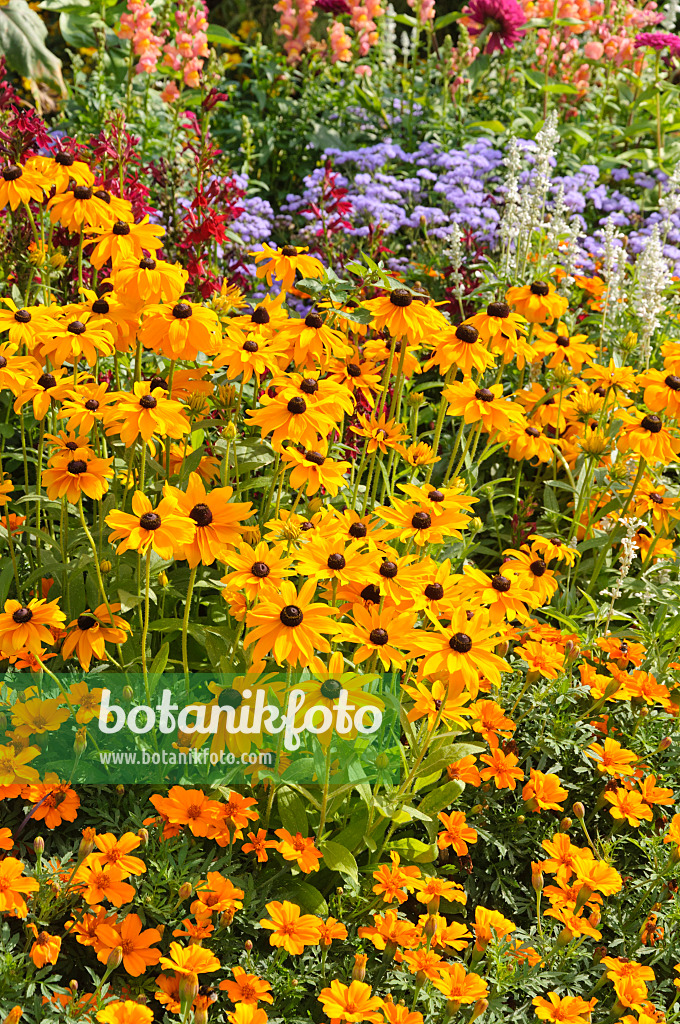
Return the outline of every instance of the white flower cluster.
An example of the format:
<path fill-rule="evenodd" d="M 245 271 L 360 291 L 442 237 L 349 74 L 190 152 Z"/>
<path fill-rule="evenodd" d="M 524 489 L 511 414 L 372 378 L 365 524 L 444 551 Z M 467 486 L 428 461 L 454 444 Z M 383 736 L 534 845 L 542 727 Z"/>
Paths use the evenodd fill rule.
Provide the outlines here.
<path fill-rule="evenodd" d="M 651 353 L 651 340 L 660 323 L 660 315 L 665 306 L 664 294 L 671 281 L 671 274 L 668 262 L 663 255 L 663 250 L 658 224 L 655 224 L 644 251 L 638 260 L 636 266 L 636 281 L 632 298 L 634 310 L 641 323 L 641 334 L 640 339 L 641 353 L 648 369 Z"/>

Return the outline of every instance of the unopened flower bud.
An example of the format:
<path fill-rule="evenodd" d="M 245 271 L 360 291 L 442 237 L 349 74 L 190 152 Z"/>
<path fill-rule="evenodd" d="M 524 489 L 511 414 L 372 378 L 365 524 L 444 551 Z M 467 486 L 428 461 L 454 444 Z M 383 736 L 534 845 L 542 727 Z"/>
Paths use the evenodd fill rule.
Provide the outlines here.
<path fill-rule="evenodd" d="M 79 985 L 77 979 L 72 979 L 69 983 L 68 987 L 74 997 L 76 995 L 79 989 Z"/>
<path fill-rule="evenodd" d="M 437 929 L 437 916 L 429 914 L 427 918 L 423 930 L 424 934 L 427 939 L 431 939 L 436 933 Z"/>
<path fill-rule="evenodd" d="M 336 886 L 336 895 L 341 897 L 344 893 L 344 889 L 342 886 L 338 886 L 337 888 Z"/>
<path fill-rule="evenodd" d="M 572 808 L 574 815 L 577 819 L 582 820 L 585 815 L 585 810 L 584 805 L 580 802 L 575 802 Z"/>
<path fill-rule="evenodd" d="M 117 946 L 112 949 L 106 961 L 106 971 L 109 973 L 119 967 L 123 958 L 123 951 L 121 946 Z"/>
<path fill-rule="evenodd" d="M 468 1022 L 470 1024 L 484 1013 L 488 1009 L 489 1003 L 487 999 L 479 999 L 474 1005 L 473 1010 Z"/>
<path fill-rule="evenodd" d="M 159 572 L 157 578 L 157 582 L 160 587 L 164 589 L 168 586 L 169 580 L 167 573 L 163 570 L 164 571 Z"/>
<path fill-rule="evenodd" d="M 204 396 L 197 392 L 190 393 L 187 404 L 190 411 L 195 417 L 200 416 L 208 410 L 207 403 Z"/>
<path fill-rule="evenodd" d="M 352 981 L 358 981 L 363 982 L 366 974 L 367 955 L 357 953 L 355 956 L 355 960 L 352 972 Z"/>
<path fill-rule="evenodd" d="M 544 879 L 541 866 L 540 864 L 532 862 L 531 867 L 532 875 L 531 882 L 533 889 L 537 892 L 541 892 L 544 887 Z"/>
<path fill-rule="evenodd" d="M 477 532 L 483 528 L 484 524 L 480 517 L 474 516 L 470 521 L 468 525 L 468 532 L 473 533 Z"/>
<path fill-rule="evenodd" d="M 178 891 L 178 900 L 183 901 L 187 899 L 192 895 L 193 891 L 193 886 L 191 882 L 188 881 L 183 883 L 180 887 Z"/>
<path fill-rule="evenodd" d="M 121 784 L 117 784 L 116 789 L 117 794 L 121 797 L 125 794 L 125 787 Z"/>
<path fill-rule="evenodd" d="M 199 984 L 197 974 L 184 974 L 180 976 L 179 985 L 179 998 L 181 1006 L 181 1012 L 186 1018 L 188 1009 L 192 1004 L 198 993 L 199 989 Z"/>
<path fill-rule="evenodd" d="M 75 753 L 79 757 L 84 753 L 87 747 L 87 731 L 85 727 L 77 729 L 73 747 Z"/>
<path fill-rule="evenodd" d="M 236 426 L 233 422 L 229 422 L 224 428 L 223 435 L 227 440 L 232 441 L 236 439 L 237 435 L 237 430 Z"/>
<path fill-rule="evenodd" d="M 558 947 L 563 947 L 567 945 L 572 941 L 574 937 L 574 933 L 564 926 L 560 932 L 557 939 L 556 943 Z"/>
<path fill-rule="evenodd" d="M 461 1002 L 457 1000 L 448 1000 L 446 1004 L 446 1012 L 450 1018 L 455 1015 L 459 1011 L 461 1006 Z"/>
<path fill-rule="evenodd" d="M 541 677 L 540 671 L 534 669 L 530 669 L 527 673 L 526 678 L 526 682 L 528 686 L 534 685 Z"/>
<path fill-rule="evenodd" d="M 105 559 L 100 562 L 100 570 L 103 575 L 106 575 L 112 571 L 113 566 L 110 560 Z"/>
<path fill-rule="evenodd" d="M 123 700 L 128 701 L 126 702 L 132 701 L 134 697 L 134 693 L 133 688 L 129 685 L 125 685 L 122 692 L 122 696 Z"/>
<path fill-rule="evenodd" d="M 672 744 L 672 738 L 669 736 L 665 736 L 660 742 L 658 746 L 658 751 L 664 751 L 670 748 Z"/>
<path fill-rule="evenodd" d="M 526 819 L 525 815 L 521 814 L 517 816 L 517 820 L 518 824 L 524 824 L 526 820 Z"/>
<path fill-rule="evenodd" d="M 244 944 L 244 946 L 245 950 L 248 954 L 252 952 L 253 947 L 253 943 L 251 939 L 247 939 Z"/>
<path fill-rule="evenodd" d="M 208 1024 L 209 1020 L 209 1011 L 207 1007 L 198 1007 L 194 1012 L 193 1020 L 193 1024 Z"/>
<path fill-rule="evenodd" d="M 384 770 L 389 766 L 390 760 L 389 756 L 384 752 L 380 752 L 375 759 L 375 766 L 380 770 Z"/>
<path fill-rule="evenodd" d="M 140 828 L 137 833 L 137 835 L 141 841 L 142 848 L 147 846 L 149 842 L 149 831 L 145 828 Z"/>
<path fill-rule="evenodd" d="M 509 643 L 507 640 L 503 640 L 495 646 L 495 652 L 499 657 L 503 658 L 507 655 L 509 648 Z"/>
<path fill-rule="evenodd" d="M 310 499 L 308 503 L 308 511 L 310 517 L 317 513 L 323 506 L 323 501 L 321 497 L 317 496 Z"/>
<path fill-rule="evenodd" d="M 567 816 L 562 819 L 560 823 L 560 831 L 565 832 L 569 830 L 572 824 L 572 819 Z"/>
<path fill-rule="evenodd" d="M 162 939 L 166 927 L 165 924 L 159 923 L 155 925 L 155 926 L 159 933 Z"/>

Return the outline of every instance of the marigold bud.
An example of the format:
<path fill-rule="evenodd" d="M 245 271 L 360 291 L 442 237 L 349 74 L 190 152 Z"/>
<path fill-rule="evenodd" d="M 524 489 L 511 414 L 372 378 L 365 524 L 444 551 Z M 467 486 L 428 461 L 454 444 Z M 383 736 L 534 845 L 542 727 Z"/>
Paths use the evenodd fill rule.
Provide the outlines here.
<path fill-rule="evenodd" d="M 166 928 L 165 924 L 160 923 L 155 925 L 156 929 L 158 930 L 161 937 L 162 938 L 164 934 L 164 932 Z"/>
<path fill-rule="evenodd" d="M 117 794 L 122 797 L 125 793 L 125 787 L 121 784 L 117 784 L 116 789 Z"/>
<path fill-rule="evenodd" d="M 191 882 L 187 881 L 188 882 L 183 882 L 178 891 L 178 898 L 181 902 L 187 899 L 193 894 L 193 886 Z"/>
<path fill-rule="evenodd" d="M 357 953 L 355 956 L 355 960 L 352 972 L 352 980 L 363 982 L 366 974 L 367 954 L 361 954 Z"/>
<path fill-rule="evenodd" d="M 669 749 L 673 742 L 671 736 L 665 736 L 660 742 L 658 748 L 659 751 L 663 751 Z"/>
<path fill-rule="evenodd" d="M 569 830 L 573 822 L 570 817 L 564 817 L 560 823 L 560 831 L 565 832 Z"/>
<path fill-rule="evenodd" d="M 532 861 L 531 866 L 532 875 L 531 882 L 532 886 L 536 892 L 541 892 L 544 887 L 544 879 L 541 865 Z"/>
<path fill-rule="evenodd" d="M 252 952 L 253 946 L 253 941 L 249 939 L 245 941 L 244 946 L 245 950 L 248 954 Z"/>
<path fill-rule="evenodd" d="M 105 559 L 100 562 L 100 570 L 103 575 L 106 575 L 112 571 L 113 566 L 110 560 Z"/>
<path fill-rule="evenodd" d="M 567 945 L 573 940 L 574 934 L 571 930 L 566 927 L 563 927 L 558 936 L 556 944 L 559 948 Z"/>
<path fill-rule="evenodd" d="M 122 696 L 123 700 L 128 702 L 134 700 L 134 693 L 133 689 L 129 684 L 123 687 Z"/>
<path fill-rule="evenodd" d="M 585 810 L 584 805 L 580 802 L 575 802 L 572 808 L 574 815 L 577 819 L 582 820 L 585 815 Z"/>
<path fill-rule="evenodd" d="M 23 1012 L 22 1007 L 17 1005 L 11 1010 L 7 1016 L 3 1018 L 2 1024 L 18 1024 L 22 1016 Z"/>
<path fill-rule="evenodd" d="M 199 984 L 197 974 L 184 974 L 180 976 L 179 985 L 179 998 L 181 1006 L 181 1012 L 186 1018 L 188 1008 L 191 1006 L 199 991 Z"/>
<path fill-rule="evenodd" d="M 121 946 L 117 946 L 111 950 L 106 962 L 106 971 L 109 973 L 119 967 L 123 958 L 123 951 Z"/>
<path fill-rule="evenodd" d="M 77 730 L 73 746 L 75 753 L 79 757 L 84 753 L 87 747 L 87 731 L 84 727 Z"/>
<path fill-rule="evenodd" d="M 74 996 L 78 991 L 79 987 L 77 979 L 72 979 L 69 983 L 68 987 Z"/>
<path fill-rule="evenodd" d="M 517 820 L 518 824 L 524 824 L 526 820 L 526 819 L 525 815 L 521 814 L 517 816 Z"/>
<path fill-rule="evenodd" d="M 446 1004 L 446 1012 L 450 1018 L 455 1015 L 459 1011 L 461 1006 L 461 1002 L 457 1000 L 448 1000 Z"/>
<path fill-rule="evenodd" d="M 140 828 L 137 833 L 137 835 L 141 841 L 141 846 L 144 847 L 148 845 L 149 841 L 149 831 L 145 828 Z"/>
<path fill-rule="evenodd" d="M 427 939 L 431 939 L 436 934 L 437 928 L 437 916 L 435 915 L 429 914 L 424 925 L 423 932 Z"/>
<path fill-rule="evenodd" d="M 45 849 L 45 845 L 44 838 L 40 835 L 35 838 L 33 844 L 35 854 L 42 855 Z"/>
<path fill-rule="evenodd" d="M 479 999 L 474 1005 L 468 1024 L 470 1024 L 484 1013 L 488 1009 L 489 1003 L 487 999 Z"/>

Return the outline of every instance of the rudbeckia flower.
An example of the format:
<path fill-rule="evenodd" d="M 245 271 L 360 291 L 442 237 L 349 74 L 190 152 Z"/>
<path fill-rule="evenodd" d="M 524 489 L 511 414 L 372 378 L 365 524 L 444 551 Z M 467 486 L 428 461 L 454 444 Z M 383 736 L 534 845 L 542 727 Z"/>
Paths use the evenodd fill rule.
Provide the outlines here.
<path fill-rule="evenodd" d="M 105 604 L 101 604 L 93 612 L 87 609 L 66 626 L 68 633 L 62 647 L 62 657 L 66 660 L 75 653 L 84 671 L 89 671 L 92 658 L 106 660 L 105 643 L 121 644 L 125 642 L 127 633 L 132 627 L 121 617 L 112 613 L 120 609 L 120 604 L 111 604 L 111 616 Z"/>
<path fill-rule="evenodd" d="M 90 434 L 96 422 L 102 422 L 106 407 L 116 401 L 115 393 L 109 391 L 107 382 L 102 384 L 83 384 L 74 389 L 63 401 L 58 417 L 67 419 L 67 427 L 69 431 L 83 431 L 85 435 Z"/>
<path fill-rule="evenodd" d="M 555 318 L 559 318 L 566 312 L 568 305 L 568 299 L 557 294 L 554 286 L 551 282 L 536 281 L 529 285 L 520 287 L 511 287 L 506 293 L 506 300 L 517 309 L 518 313 L 531 323 L 551 323 Z"/>
<path fill-rule="evenodd" d="M 108 480 L 113 477 L 112 458 L 105 459 L 93 458 L 73 458 L 69 455 L 59 455 L 51 459 L 48 468 L 43 472 L 42 480 L 50 499 L 55 500 L 65 497 L 72 504 L 77 505 L 83 493 L 94 499 L 101 499 L 108 489 Z"/>
<path fill-rule="evenodd" d="M 280 282 L 282 291 L 287 292 L 292 289 L 298 269 L 303 278 L 317 278 L 324 275 L 324 267 L 320 260 L 308 255 L 306 247 L 297 247 L 290 245 L 285 245 L 280 249 L 276 249 L 263 242 L 261 251 L 250 252 L 258 266 L 256 272 L 257 278 L 264 278 L 270 287 L 275 279 Z M 264 260 L 268 261 L 262 265 L 259 265 Z"/>
<path fill-rule="evenodd" d="M 381 610 L 374 604 L 367 608 L 357 605 L 352 609 L 353 621 L 341 625 L 341 639 L 357 645 L 353 653 L 354 663 L 359 664 L 375 655 L 387 672 L 392 668 L 404 668 L 406 663 L 406 653 L 410 651 L 418 635 L 414 629 L 414 615 L 409 612 L 399 613 L 398 609 L 385 607 Z"/>
<path fill-rule="evenodd" d="M 365 448 L 367 455 L 379 450 L 383 454 L 392 449 L 399 452 L 402 447 L 410 438 L 405 429 L 404 425 L 392 419 L 387 419 L 384 411 L 377 417 L 374 412 L 369 416 L 359 413 L 357 418 L 359 426 L 349 425 L 352 432 L 368 439 Z"/>
<path fill-rule="evenodd" d="M 558 586 L 554 571 L 548 569 L 545 561 L 538 551 L 534 551 L 530 546 L 523 545 L 521 549 L 505 549 L 503 553 L 505 560 L 501 568 L 504 574 L 516 576 L 523 590 L 535 592 L 538 607 L 548 603 L 557 590 Z"/>
<path fill-rule="evenodd" d="M 56 369 L 49 372 L 37 373 L 21 387 L 13 406 L 14 412 L 20 412 L 23 406 L 29 402 L 32 403 L 34 417 L 38 420 L 44 419 L 53 401 L 60 400 L 64 398 L 74 386 L 74 381 L 71 375 L 64 379 L 66 371 L 62 369 Z M 75 383 L 80 383 L 77 376 Z"/>
<path fill-rule="evenodd" d="M 16 210 L 21 203 L 28 203 L 32 200 L 41 202 L 48 187 L 43 177 L 27 169 L 15 164 L 4 165 L 0 172 L 0 209 L 2 209 L 9 203 L 11 210 Z"/>
<path fill-rule="evenodd" d="M 355 408 L 354 398 L 347 390 L 327 377 L 321 377 L 319 370 L 307 370 L 304 375 L 296 372 L 287 373 L 274 377 L 271 382 L 271 388 L 281 400 L 299 396 L 303 397 L 307 404 L 321 409 L 336 420 L 341 421 L 344 414 L 351 415 Z"/>
<path fill-rule="evenodd" d="M 161 239 L 165 233 L 165 229 L 160 225 L 149 223 L 149 219 L 147 215 L 138 224 L 130 223 L 125 220 L 117 220 L 113 224 L 93 229 L 93 237 L 86 239 L 86 243 L 97 242 L 89 258 L 92 266 L 99 269 L 110 260 L 114 268 L 124 261 L 141 260 L 147 252 L 153 257 L 156 251 L 162 247 Z"/>
<path fill-rule="evenodd" d="M 253 514 L 251 502 L 240 503 L 231 501 L 234 490 L 230 487 L 222 487 L 206 491 L 198 473 L 192 472 L 185 492 L 175 487 L 165 486 L 164 495 L 171 498 L 177 507 L 177 511 L 194 522 L 196 527 L 192 540 L 183 547 L 183 554 L 192 570 L 199 564 L 210 565 L 218 558 L 224 562 L 226 548 L 239 542 L 243 529 L 243 522 Z"/>
<path fill-rule="evenodd" d="M 381 333 L 374 337 L 367 339 L 364 348 L 364 355 L 373 362 L 380 365 L 381 375 L 394 376 L 398 373 L 400 364 L 402 377 L 408 381 L 415 373 L 421 373 L 421 367 L 417 357 L 420 343 L 408 344 L 405 338 L 387 338 Z"/>
<path fill-rule="evenodd" d="M 153 452 L 154 448 L 152 439 L 154 434 L 177 439 L 190 432 L 190 424 L 180 403 L 168 398 L 164 389 L 160 387 L 151 387 L 152 381 L 133 383 L 133 393 L 119 392 L 115 393 L 115 403 L 107 408 L 104 417 L 107 435 L 118 434 L 126 447 L 131 447 L 139 435 Z"/>
<path fill-rule="evenodd" d="M 214 370 L 226 367 L 228 379 L 232 380 L 243 375 L 243 383 L 248 383 L 255 374 L 258 379 L 267 373 L 276 374 L 281 368 L 282 362 L 288 362 L 285 344 L 277 337 L 257 337 L 253 335 L 246 336 L 240 332 L 238 336 L 232 327 L 230 333 L 226 333 L 219 345 L 219 353 L 213 361 Z"/>
<path fill-rule="evenodd" d="M 48 338 L 43 339 L 40 346 L 40 356 L 48 356 L 54 365 L 69 362 L 77 364 L 82 358 L 88 366 L 94 366 L 100 357 L 111 355 L 114 349 L 114 334 L 103 321 L 95 319 L 90 312 L 82 311 L 73 319 L 69 318 Z"/>
<path fill-rule="evenodd" d="M 326 325 L 317 311 L 311 311 L 304 319 L 290 320 L 277 332 L 277 340 L 284 343 L 293 362 L 297 367 L 313 369 L 326 366 L 331 358 L 339 359 L 347 356 L 351 351 L 351 346 L 342 333 Z"/>
<path fill-rule="evenodd" d="M 126 303 L 132 308 L 137 309 L 146 305 L 167 302 L 176 303 L 184 291 L 188 278 L 188 272 L 178 264 L 174 264 L 147 256 L 120 260 L 113 270 L 112 279 L 115 292 L 125 296 Z"/>
<path fill-rule="evenodd" d="M 344 461 L 336 461 L 327 456 L 328 446 L 327 441 L 320 441 L 314 450 L 287 448 L 282 454 L 282 461 L 292 468 L 289 479 L 291 487 L 303 493 L 305 489 L 308 496 L 315 494 L 322 488 L 334 497 L 346 482 L 343 478 L 351 467 L 351 463 Z"/>
<path fill-rule="evenodd" d="M 7 655 L 25 649 L 35 654 L 39 654 L 43 643 L 49 647 L 53 642 L 53 636 L 49 628 L 60 628 L 65 624 L 66 615 L 59 609 L 58 600 L 48 602 L 44 599 L 33 599 L 25 606 L 16 600 L 5 601 L 4 610 L 0 615 L 0 649 Z"/>
<path fill-rule="evenodd" d="M 378 582 L 373 554 L 363 551 L 363 542 L 359 540 L 346 545 L 339 543 L 333 538 L 320 536 L 313 538 L 304 545 L 296 561 L 295 567 L 298 574 L 314 580 L 333 580 L 342 585 L 355 582 Z"/>
<path fill-rule="evenodd" d="M 413 646 L 414 653 L 424 653 L 423 672 L 449 672 L 452 682 L 462 682 L 471 692 L 473 698 L 477 694 L 480 672 L 494 685 L 499 687 L 501 683 L 501 672 L 511 671 L 509 664 L 493 652 L 500 639 L 498 626 L 489 623 L 489 616 L 486 610 L 477 611 L 469 620 L 464 608 L 457 608 L 452 614 L 449 626 L 445 628 L 438 624 L 438 629 L 431 631 L 418 631 Z"/>
<path fill-rule="evenodd" d="M 353 393 L 358 392 L 370 407 L 374 406 L 374 396 L 380 386 L 381 375 L 377 366 L 372 360 L 362 359 L 360 352 L 354 347 L 344 360 L 334 360 L 329 363 L 328 368 L 329 378 Z"/>
<path fill-rule="evenodd" d="M 505 431 L 511 423 L 521 420 L 523 416 L 521 408 L 503 397 L 503 385 L 499 384 L 488 387 L 478 387 L 476 383 L 469 378 L 449 386 L 442 391 L 442 396 L 449 403 L 447 411 L 450 415 L 463 417 L 466 424 L 481 422 L 484 430 L 489 433 L 496 431 Z"/>
<path fill-rule="evenodd" d="M 47 207 L 50 212 L 50 218 L 53 224 L 59 223 L 70 231 L 77 233 L 86 228 L 98 227 L 112 223 L 114 217 L 108 205 L 95 195 L 92 187 L 83 185 L 76 185 L 72 190 L 55 195 L 49 200 Z"/>
<path fill-rule="evenodd" d="M 517 344 L 518 335 L 524 334 L 526 331 L 524 318 L 517 313 L 512 312 L 507 302 L 495 301 L 488 305 L 485 313 L 478 313 L 464 321 L 464 325 L 471 325 L 475 327 L 483 341 L 487 343 L 499 341 L 503 336 L 515 345 Z"/>
<path fill-rule="evenodd" d="M 170 359 L 196 360 L 200 352 L 210 355 L 218 352 L 220 341 L 220 328 L 218 318 L 214 312 L 201 305 L 184 301 L 180 301 L 172 305 L 152 305 L 145 308 L 143 322 L 138 334 L 145 347 L 161 353 Z"/>
<path fill-rule="evenodd" d="M 653 413 L 632 415 L 621 410 L 617 416 L 624 422 L 617 438 L 617 448 L 623 453 L 631 451 L 645 458 L 648 463 L 653 464 L 660 462 L 667 464 L 674 462 L 680 449 L 680 439 L 670 433 L 659 416 Z"/>
<path fill-rule="evenodd" d="M 285 558 L 283 545 L 274 545 L 271 549 L 265 541 L 260 541 L 255 548 L 246 543 L 241 543 L 236 551 L 232 547 L 224 553 L 224 562 L 235 570 L 223 577 L 221 581 L 230 589 L 236 588 L 243 591 L 249 601 L 253 601 L 279 589 L 282 581 L 293 572 L 290 566 L 291 558 Z"/>
<path fill-rule="evenodd" d="M 336 424 L 330 412 L 320 405 L 314 405 L 301 395 L 296 395 L 287 400 L 285 395 L 271 398 L 265 395 L 261 400 L 261 408 L 247 413 L 249 423 L 260 427 L 263 438 L 272 433 L 271 443 L 274 449 L 281 451 L 284 442 L 288 440 L 314 450 L 318 440 L 317 434 L 327 435 Z"/>
<path fill-rule="evenodd" d="M 116 549 L 120 555 L 128 550 L 137 550 L 144 556 L 151 548 L 162 558 L 167 559 L 180 557 L 185 545 L 192 540 L 196 529 L 196 523 L 190 518 L 182 514 L 173 500 L 165 496 L 154 510 L 148 497 L 140 491 L 136 491 L 132 498 L 133 515 L 115 509 L 107 515 L 105 521 L 114 530 L 109 536 L 109 543 L 121 542 Z"/>
<path fill-rule="evenodd" d="M 312 601 L 317 584 L 313 579 L 304 583 L 298 594 L 293 583 L 283 579 L 279 592 L 263 594 L 257 606 L 246 614 L 247 625 L 253 627 L 246 635 L 244 643 L 246 647 L 254 643 L 253 658 L 258 659 L 272 653 L 277 664 L 284 664 L 321 667 L 319 660 L 315 655 L 315 651 L 330 652 L 330 646 L 324 634 L 336 634 L 340 627 L 330 619 L 335 613 L 335 609 L 324 604 Z"/>
<path fill-rule="evenodd" d="M 66 191 L 72 182 L 78 185 L 94 186 L 94 176 L 88 165 L 71 154 L 64 151 L 56 151 L 53 156 L 33 156 L 26 162 L 26 169 L 46 179 L 48 183 L 47 192 L 53 185 L 57 194 Z"/>
<path fill-rule="evenodd" d="M 484 340 L 480 341 L 479 331 L 473 324 L 466 322 L 461 324 L 452 332 L 446 332 L 439 338 L 433 355 L 424 367 L 425 371 L 435 365 L 439 367 L 441 373 L 445 374 L 454 366 L 466 376 L 470 376 L 473 369 L 482 374 L 495 363 L 494 357 L 487 349 Z"/>
<path fill-rule="evenodd" d="M 516 576 L 502 574 L 502 566 L 500 572 L 491 577 L 474 566 L 465 565 L 463 569 L 463 575 L 456 579 L 456 589 L 466 600 L 489 607 L 490 622 L 497 623 L 507 618 L 509 622 L 516 618 L 523 622 L 530 618 L 527 606 L 536 606 L 536 593 L 524 590 Z"/>
<path fill-rule="evenodd" d="M 59 326 L 51 311 L 42 306 L 18 307 L 11 298 L 5 297 L 0 300 L 10 308 L 0 310 L 0 333 L 9 330 L 8 341 L 15 346 L 25 345 L 27 350 L 31 351 L 44 335 L 49 335 L 54 331 L 58 330 Z"/>
<path fill-rule="evenodd" d="M 536 460 L 535 464 L 552 462 L 556 441 L 550 437 L 538 426 L 524 420 L 510 425 L 504 433 L 504 439 L 507 439 L 508 457 L 517 461 L 528 460 L 526 461 Z"/>
<path fill-rule="evenodd" d="M 442 543 L 446 537 L 463 538 L 460 530 L 466 528 L 471 517 L 450 509 L 443 509 L 437 515 L 428 507 L 424 507 L 417 502 L 401 500 L 394 498 L 390 507 L 382 506 L 375 509 L 375 514 L 397 529 L 389 532 L 404 542 L 414 541 L 417 547 L 433 543 Z"/>
<path fill-rule="evenodd" d="M 535 349 L 546 361 L 546 368 L 553 369 L 565 361 L 578 373 L 585 363 L 594 363 L 596 358 L 596 347 L 588 343 L 586 334 L 580 334 L 570 335 L 566 325 L 559 323 L 554 333 L 537 328 L 533 343 Z"/>
<path fill-rule="evenodd" d="M 363 302 L 363 306 L 373 314 L 372 328 L 376 333 L 386 328 L 392 337 L 399 340 L 405 338 L 412 344 L 420 344 L 426 336 L 449 326 L 448 323 L 434 305 L 425 304 L 414 297 L 410 291 L 405 288 L 400 287 L 393 290 L 387 295 Z"/>

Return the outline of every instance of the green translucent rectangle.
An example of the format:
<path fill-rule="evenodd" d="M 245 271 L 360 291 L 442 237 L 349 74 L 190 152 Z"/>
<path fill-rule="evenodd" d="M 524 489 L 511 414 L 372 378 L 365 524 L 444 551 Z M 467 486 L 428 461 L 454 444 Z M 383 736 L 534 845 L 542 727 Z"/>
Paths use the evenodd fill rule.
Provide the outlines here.
<path fill-rule="evenodd" d="M 183 674 L 166 673 L 146 681 L 141 674 L 92 673 L 88 676 L 17 675 L 1 689 L 5 713 L 36 753 L 27 764 L 43 778 L 48 771 L 76 784 L 132 784 L 201 786 L 249 784 L 268 780 L 285 783 L 340 785 L 398 781 L 400 770 L 399 739 L 399 686 L 396 674 L 342 674 L 338 679 L 306 671 L 288 675 L 281 670 L 263 675 Z"/>

